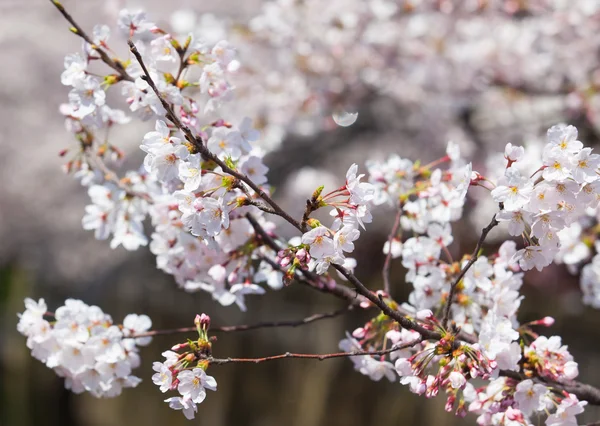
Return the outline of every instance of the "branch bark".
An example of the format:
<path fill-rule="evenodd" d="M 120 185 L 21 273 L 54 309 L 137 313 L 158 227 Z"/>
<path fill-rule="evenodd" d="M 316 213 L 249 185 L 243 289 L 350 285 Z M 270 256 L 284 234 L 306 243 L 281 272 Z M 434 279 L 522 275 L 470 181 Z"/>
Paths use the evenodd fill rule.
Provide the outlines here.
<path fill-rule="evenodd" d="M 496 220 L 496 215 L 495 213 L 489 224 L 484 228 L 482 230 L 481 234 L 474 251 L 471 256 L 471 258 L 468 262 L 462 269 L 459 274 L 451 285 L 445 308 L 442 324 L 444 328 L 447 328 L 450 317 L 450 312 L 451 308 L 458 284 L 463 278 L 467 272 L 479 258 L 479 253 L 487 236 L 491 230 L 500 223 Z"/>
<path fill-rule="evenodd" d="M 210 357 L 206 359 L 213 365 L 222 365 L 232 363 L 252 363 L 256 364 L 271 361 L 289 358 L 298 358 L 318 360 L 320 361 L 335 358 L 361 356 L 379 356 L 389 354 L 389 353 L 415 346 L 423 340 L 419 338 L 420 339 L 395 347 L 378 351 L 363 351 L 345 352 L 325 354 L 304 354 L 287 352 L 283 354 L 260 358 L 230 358 L 220 359 Z"/>
<path fill-rule="evenodd" d="M 254 324 L 231 326 L 211 327 L 209 331 L 216 332 L 234 332 L 247 331 L 266 328 L 289 327 L 293 328 L 319 321 L 325 319 L 333 318 L 344 314 L 354 309 L 354 305 L 349 305 L 341 309 L 332 312 L 316 314 L 310 316 L 299 320 L 278 321 L 266 322 L 261 322 Z M 184 327 L 180 328 L 163 330 L 155 330 L 143 333 L 139 333 L 128 337 L 133 338 L 147 337 L 159 335 L 166 335 L 192 332 L 196 331 L 196 327 Z"/>

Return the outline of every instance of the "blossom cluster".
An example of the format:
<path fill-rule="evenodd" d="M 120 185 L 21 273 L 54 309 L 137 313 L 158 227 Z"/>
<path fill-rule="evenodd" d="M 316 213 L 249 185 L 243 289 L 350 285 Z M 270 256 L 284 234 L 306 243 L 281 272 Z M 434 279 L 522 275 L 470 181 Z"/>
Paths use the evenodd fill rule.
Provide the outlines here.
<path fill-rule="evenodd" d="M 584 146 L 577 138 L 577 130 L 574 126 L 557 125 L 548 130 L 548 140 L 543 152 L 543 165 L 531 177 L 523 176 L 515 165 L 524 154 L 524 148 L 507 145 L 505 153 L 508 162 L 504 175 L 491 192 L 493 199 L 502 204 L 502 210 L 497 216 L 497 220 L 508 222 L 509 233 L 514 236 L 523 236 L 527 243 L 525 248 L 518 251 L 514 256 L 523 270 L 536 269 L 541 270 L 552 262 L 559 250 L 560 242 L 558 234 L 585 214 L 587 208 L 596 209 L 600 198 L 600 177 L 597 172 L 600 161 L 600 155 L 592 153 L 592 149 Z"/>
<path fill-rule="evenodd" d="M 152 337 L 134 337 L 149 330 L 152 324 L 150 318 L 145 315 L 130 314 L 125 317 L 122 325 L 114 325 L 111 317 L 96 306 L 89 306 L 80 300 L 69 299 L 53 313 L 47 311 L 47 306 L 43 298 L 38 301 L 25 299 L 26 310 L 20 315 L 17 330 L 27 338 L 27 346 L 31 351 L 32 356 L 43 362 L 60 376 L 65 378 L 65 387 L 76 393 L 88 392 L 97 397 L 113 397 L 121 395 L 122 389 L 136 387 L 142 380 L 130 373 L 141 364 L 137 347 L 148 345 Z"/>
<path fill-rule="evenodd" d="M 153 383 L 159 387 L 160 391 L 164 393 L 171 390 L 176 390 L 180 396 L 170 397 L 165 400 L 173 410 L 181 410 L 187 419 L 193 419 L 197 410 L 197 405 L 203 402 L 206 397 L 206 389 L 217 391 L 217 382 L 212 376 L 208 376 L 205 371 L 208 365 L 204 359 L 198 359 L 198 353 L 205 357 L 210 355 L 211 344 L 207 339 L 207 331 L 210 325 L 210 319 L 206 314 L 197 315 L 195 322 L 200 338 L 195 342 L 189 341 L 188 343 L 175 345 L 172 349 L 161 354 L 166 359 L 162 362 L 154 362 L 153 369 L 156 373 L 152 377 Z"/>
<path fill-rule="evenodd" d="M 174 276 L 178 285 L 188 291 L 208 290 L 222 305 L 236 304 L 245 310 L 244 295 L 264 293 L 264 288 L 255 282 L 267 283 L 272 288 L 282 287 L 282 274 L 268 266 L 253 264 L 253 248 L 264 250 L 252 242 L 254 231 L 245 215 L 251 212 L 266 229 L 272 226 L 253 205 L 256 195 L 253 190 L 234 180 L 215 164 L 203 157 L 180 130 L 165 122 L 166 111 L 161 100 L 146 80 L 140 63 L 134 60 L 112 59 L 118 72 L 101 77 L 91 70 L 92 62 L 102 58 L 98 51 L 109 51 L 110 27 L 97 25 L 93 32 L 94 47 L 84 42 L 83 52 L 67 56 L 61 82 L 72 87 L 68 104 L 61 106 L 67 126 L 79 142 L 79 149 L 64 150 L 60 155 L 69 156 L 65 169 L 87 186 L 92 204 L 88 205 L 82 222 L 85 229 L 93 230 L 97 239 L 110 239 L 112 249 L 122 245 L 127 251 L 148 245 L 156 256 L 158 268 Z M 144 13 L 133 13 L 125 10 L 119 15 L 118 32 L 133 40 L 161 97 L 171 104 L 188 130 L 217 157 L 267 191 L 267 167 L 263 164 L 261 151 L 250 146 L 260 136 L 246 117 L 236 126 L 218 117 L 218 107 L 231 96 L 232 86 L 226 79 L 238 66 L 233 48 L 224 40 L 209 46 L 189 36 L 180 42 L 148 20 Z M 108 162 L 117 164 L 123 153 L 101 135 L 115 125 L 128 123 L 132 118 L 126 112 L 111 109 L 107 104 L 105 93 L 119 86 L 131 114 L 142 120 L 155 120 L 155 129 L 143 137 L 139 147 L 147 154 L 139 171 L 130 171 L 121 179 L 106 166 Z M 143 223 L 149 216 L 154 228 L 151 238 L 146 235 Z"/>
<path fill-rule="evenodd" d="M 298 250 L 308 249 L 308 255 L 301 255 L 300 259 L 296 253 L 295 259 L 299 260 L 298 264 L 305 264 L 311 270 L 315 269 L 318 274 L 324 274 L 332 263 L 346 266 L 352 269 L 356 264 L 353 258 L 346 258 L 344 253 L 351 253 L 354 249 L 354 241 L 360 237 L 360 228 L 365 228 L 364 224 L 372 221 L 370 210 L 370 203 L 374 195 L 374 188 L 368 183 L 360 181 L 364 175 L 357 175 L 358 166 L 354 163 L 347 172 L 345 185 L 340 188 L 324 195 L 320 195 L 323 188 L 318 189 L 313 198 L 315 205 L 314 210 L 327 206 L 333 207 L 329 214 L 334 218 L 331 227 L 326 227 L 316 220 L 308 221 L 312 229 L 302 235 L 301 241 L 304 246 Z M 281 258 L 280 262 L 290 263 L 285 254 Z"/>
<path fill-rule="evenodd" d="M 469 403 L 468 410 L 480 415 L 477 419 L 478 424 L 485 425 L 529 426 L 534 424 L 530 416 L 547 412 L 556 407 L 556 411 L 548 416 L 545 422 L 546 426 L 571 425 L 577 425 L 576 415 L 583 413 L 587 401 L 581 401 L 573 394 L 566 393 L 558 395 L 551 393 L 549 388 L 544 385 L 529 379 L 518 382 L 509 378 L 501 377 L 491 381 L 486 388 L 476 388 L 468 382 L 463 392 L 465 401 Z"/>
<path fill-rule="evenodd" d="M 387 317 L 380 315 L 354 331 L 339 343 L 340 349 L 349 352 L 390 348 L 389 362 L 385 356 L 375 357 L 368 355 L 351 358 L 356 370 L 376 381 L 386 377 L 393 382 L 400 376 L 400 383 L 408 386 L 411 392 L 431 398 L 437 396 L 440 391 L 447 393 L 446 411 L 455 411 L 456 415 L 462 417 L 471 412 L 479 415 L 477 422 L 481 425 L 532 425 L 532 416 L 548 413 L 556 406 L 556 413 L 548 415 L 546 425 L 565 425 L 576 424 L 575 415 L 582 413 L 587 402 L 581 401 L 573 394 L 561 393 L 548 387 L 546 382 L 529 379 L 518 380 L 507 377 L 496 378 L 501 369 L 512 369 L 518 372 L 524 372 L 526 377 L 539 377 L 560 382 L 570 382 L 578 376 L 578 366 L 558 336 L 546 337 L 540 336 L 524 347 L 522 352 L 519 344 L 513 341 L 511 346 L 515 355 L 511 361 L 509 356 L 494 353 L 494 346 L 499 347 L 518 338 L 520 333 L 512 329 L 510 321 L 503 317 L 499 318 L 494 315 L 495 324 L 484 325 L 477 344 L 459 343 L 453 334 L 446 332 L 438 342 L 422 341 L 418 332 L 399 328 L 396 323 Z M 427 328 L 442 329 L 440 323 L 429 309 L 414 313 L 414 319 Z M 519 329 L 531 336 L 537 336 L 528 326 L 537 325 L 551 325 L 553 320 L 546 318 Z M 487 385 L 477 388 L 470 381 L 475 378 L 488 380 Z"/>

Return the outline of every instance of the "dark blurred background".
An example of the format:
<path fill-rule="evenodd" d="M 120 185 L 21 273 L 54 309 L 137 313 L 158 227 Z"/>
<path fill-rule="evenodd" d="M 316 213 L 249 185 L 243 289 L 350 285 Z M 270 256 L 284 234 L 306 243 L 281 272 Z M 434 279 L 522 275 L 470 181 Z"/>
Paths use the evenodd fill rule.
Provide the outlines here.
<path fill-rule="evenodd" d="M 435 425 L 474 424 L 474 415 L 461 420 L 445 412 L 443 396 L 432 401 L 410 394 L 400 383 L 375 382 L 353 371 L 350 360 L 286 360 L 256 365 L 233 364 L 211 368 L 220 390 L 209 394 L 193 422 L 161 402 L 165 398 L 151 382 L 151 362 L 162 359 L 160 353 L 183 339 L 185 335 L 159 336 L 141 352 L 143 364 L 135 373 L 145 381 L 116 399 L 95 399 L 89 395 L 73 395 L 64 389 L 63 381 L 29 354 L 24 338 L 16 332 L 17 312 L 22 312 L 24 297 L 45 298 L 51 311 L 71 296 L 100 306 L 118 322 L 129 312 L 149 314 L 156 329 L 190 326 L 196 313 L 209 312 L 214 325 L 232 325 L 280 319 L 295 319 L 343 307 L 339 300 L 296 285 L 259 297 L 248 297 L 248 313 L 216 305 L 207 294 L 186 294 L 178 291 L 172 279 L 155 269 L 154 258 L 144 247 L 134 254 L 120 248 L 114 251 L 81 228 L 81 218 L 88 199 L 84 189 L 61 172 L 58 151 L 71 143 L 57 108 L 66 99 L 67 89 L 59 84 L 64 54 L 80 49 L 80 41 L 67 31 L 67 25 L 48 2 L 40 0 L 0 0 L 0 58 L 3 64 L 0 88 L 0 339 L 0 425 L 50 425 L 73 426 L 196 424 L 202 425 L 303 426 L 350 425 Z M 448 133 L 433 131 L 440 122 L 408 122 L 406 107 L 385 96 L 371 96 L 361 109 L 356 125 L 309 137 L 288 136 L 281 147 L 266 157 L 272 183 L 279 188 L 293 188 L 300 176 L 306 177 L 307 165 L 315 169 L 326 168 L 341 181 L 349 164 L 392 152 L 428 162 L 443 154 Z M 540 273 L 528 273 L 520 317 L 522 322 L 552 314 L 557 323 L 546 332 L 561 335 L 580 365 L 580 380 L 600 386 L 600 314 L 581 305 L 578 280 L 556 265 Z M 354 313 L 293 329 L 274 329 L 219 335 L 214 347 L 216 356 L 250 357 L 289 352 L 336 352 L 339 339 L 368 319 L 365 313 Z M 489 106 L 457 112 L 452 120 L 455 139 L 474 162 L 474 169 L 481 170 L 486 153 L 503 149 L 505 142 L 523 143 L 518 130 L 524 120 L 529 134 L 541 136 L 549 124 L 573 118 L 537 98 L 528 100 L 528 119 L 522 120 L 522 105 L 513 111 L 507 103 L 503 127 L 490 126 L 484 118 L 491 113 Z M 381 211 L 357 245 L 358 276 L 373 289 L 381 288 L 382 246 L 392 221 L 389 212 Z M 99 22 L 114 22 L 114 14 L 124 3 L 110 0 L 87 0 L 64 3 L 85 29 Z M 224 0 L 216 3 L 181 1 L 181 6 L 243 20 L 258 10 L 260 0 Z M 454 254 L 470 253 L 478 237 L 474 226 L 487 218 L 468 219 L 455 226 Z M 130 166 L 141 160 L 137 147 L 142 130 L 134 126 L 125 131 L 122 147 L 132 153 Z M 396 300 L 405 300 L 410 290 L 403 282 L 404 271 L 397 261 L 393 268 Z M 169 14 L 173 6 L 157 0 L 138 2 L 155 17 Z M 587 145 L 598 145 L 593 127 L 580 120 L 578 124 Z M 303 204 L 297 198 L 278 200 L 298 216 Z M 600 419 L 600 410 L 588 407 L 581 424 Z M 506 128 L 515 136 L 508 139 Z"/>

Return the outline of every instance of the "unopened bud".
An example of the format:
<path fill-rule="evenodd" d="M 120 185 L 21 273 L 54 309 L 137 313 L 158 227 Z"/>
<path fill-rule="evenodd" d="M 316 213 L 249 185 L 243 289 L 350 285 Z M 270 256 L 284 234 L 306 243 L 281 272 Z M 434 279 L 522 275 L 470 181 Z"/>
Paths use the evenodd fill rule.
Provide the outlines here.
<path fill-rule="evenodd" d="M 303 249 L 298 250 L 296 254 L 296 258 L 302 262 L 306 260 L 308 254 L 306 250 L 307 249 L 301 248 Z"/>
<path fill-rule="evenodd" d="M 174 345 L 171 349 L 173 351 L 177 352 L 180 350 L 185 348 L 189 346 L 189 343 L 185 342 L 187 343 L 182 343 Z"/>
<path fill-rule="evenodd" d="M 449 395 L 446 402 L 445 407 L 445 411 L 450 412 L 453 410 L 454 402 L 455 404 L 456 396 L 454 395 Z"/>
<path fill-rule="evenodd" d="M 547 316 L 541 320 L 541 325 L 548 327 L 552 326 L 554 324 L 555 320 L 553 317 Z"/>
<path fill-rule="evenodd" d="M 359 327 L 353 331 L 352 336 L 357 339 L 361 339 L 365 337 L 365 330 L 363 327 Z"/>
<path fill-rule="evenodd" d="M 287 257 L 287 256 L 280 259 L 279 264 L 281 267 L 285 268 L 290 265 L 291 261 L 290 257 Z"/>
<path fill-rule="evenodd" d="M 200 326 L 205 327 L 207 330 L 210 326 L 211 321 L 209 316 L 207 314 L 203 313 L 204 314 L 198 315 L 196 317 L 197 321 L 199 322 Z"/>

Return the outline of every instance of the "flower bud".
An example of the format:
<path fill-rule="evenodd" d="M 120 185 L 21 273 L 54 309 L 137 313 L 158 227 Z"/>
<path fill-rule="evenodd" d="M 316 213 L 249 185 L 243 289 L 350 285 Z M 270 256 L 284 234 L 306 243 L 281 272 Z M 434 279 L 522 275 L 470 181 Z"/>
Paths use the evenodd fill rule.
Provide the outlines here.
<path fill-rule="evenodd" d="M 541 325 L 545 325 L 543 326 L 549 327 L 553 325 L 555 321 L 553 317 L 547 316 L 541 320 Z"/>
<path fill-rule="evenodd" d="M 453 408 L 456 398 L 456 396 L 451 394 L 451 395 L 448 396 L 445 406 L 445 411 L 450 412 L 454 409 Z"/>
<path fill-rule="evenodd" d="M 306 260 L 308 254 L 306 250 L 307 249 L 301 248 L 303 249 L 298 250 L 296 254 L 296 258 L 302 262 Z"/>
<path fill-rule="evenodd" d="M 359 327 L 352 332 L 352 336 L 357 339 L 361 339 L 365 337 L 365 330 L 363 327 Z"/>
<path fill-rule="evenodd" d="M 177 352 L 189 346 L 189 343 L 185 342 L 187 343 L 182 343 L 174 345 L 171 349 L 173 351 Z"/>
<path fill-rule="evenodd" d="M 209 316 L 203 313 L 203 314 L 200 315 L 200 324 L 208 329 L 210 327 L 210 323 L 211 321 Z"/>

